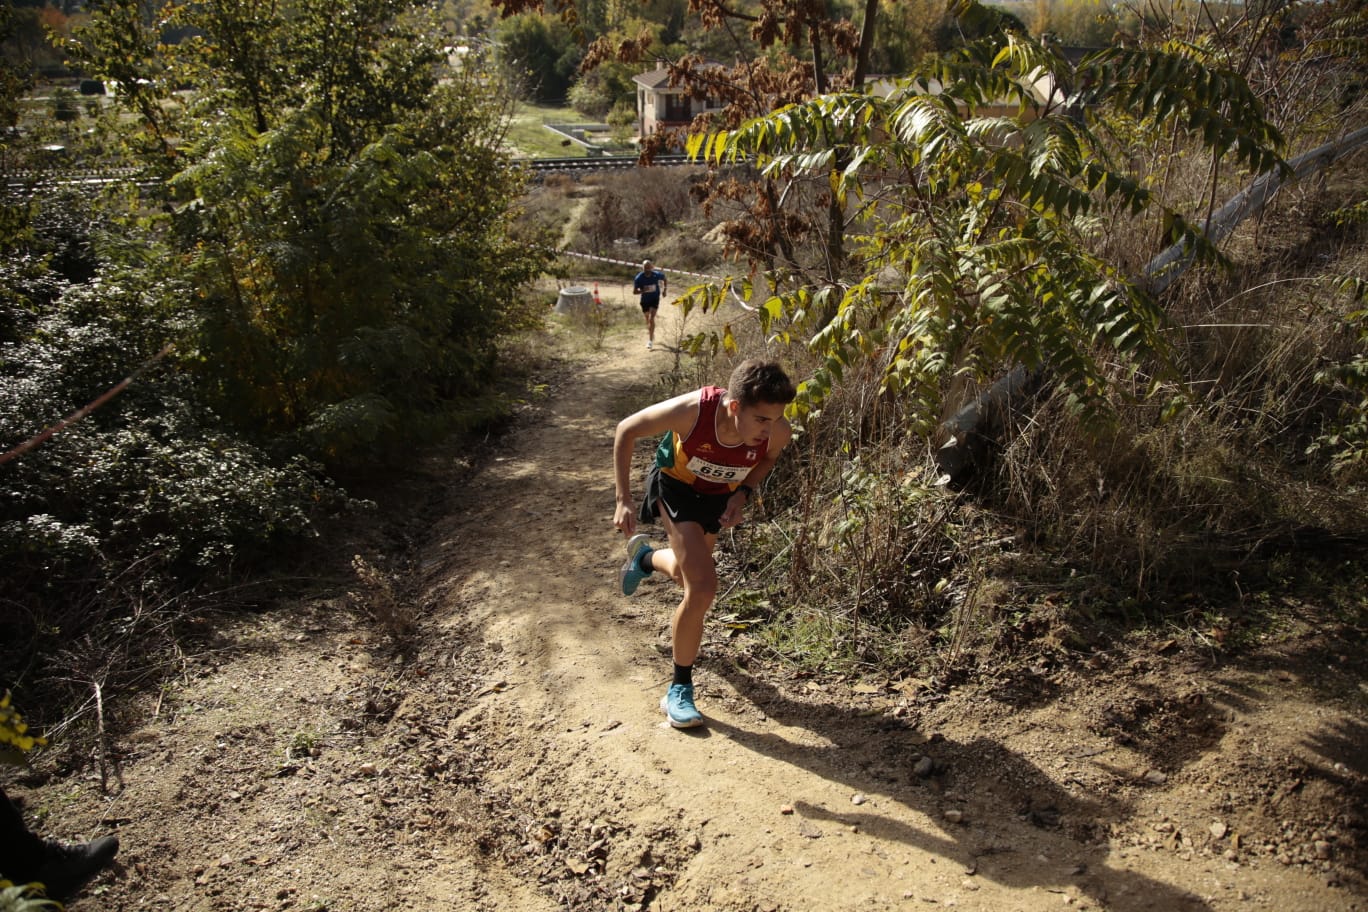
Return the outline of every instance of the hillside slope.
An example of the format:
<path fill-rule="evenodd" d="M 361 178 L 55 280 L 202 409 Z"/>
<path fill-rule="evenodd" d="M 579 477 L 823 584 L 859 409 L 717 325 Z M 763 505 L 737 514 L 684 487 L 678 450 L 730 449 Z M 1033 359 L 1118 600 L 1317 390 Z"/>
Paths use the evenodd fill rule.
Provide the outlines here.
<path fill-rule="evenodd" d="M 396 521 L 409 572 L 395 591 L 421 608 L 415 648 L 400 656 L 347 597 L 317 598 L 217 629 L 122 742 L 121 776 L 103 798 L 96 778 L 29 780 L 15 790 L 49 813 L 46 832 L 67 837 L 117 826 L 125 849 L 75 908 L 208 910 L 547 909 L 834 910 L 954 907 L 978 910 L 1348 910 L 1365 908 L 1365 800 L 1368 766 L 1362 645 L 1304 642 L 1236 664 L 1179 652 L 1098 655 L 1089 667 L 1042 667 L 1031 681 L 967 686 L 932 704 L 877 682 L 820 683 L 734 652 L 725 629 L 710 630 L 697 679 L 707 727 L 684 733 L 664 726 L 657 704 L 668 677 L 667 623 L 678 593 L 656 581 L 631 600 L 614 591 L 623 542 L 612 526 L 611 433 L 618 417 L 658 394 L 671 351 L 644 352 L 638 331 L 610 334 L 604 349 L 550 380 L 548 394 L 478 461 L 458 451 L 432 457 L 425 476 L 406 479 L 413 513 Z"/>

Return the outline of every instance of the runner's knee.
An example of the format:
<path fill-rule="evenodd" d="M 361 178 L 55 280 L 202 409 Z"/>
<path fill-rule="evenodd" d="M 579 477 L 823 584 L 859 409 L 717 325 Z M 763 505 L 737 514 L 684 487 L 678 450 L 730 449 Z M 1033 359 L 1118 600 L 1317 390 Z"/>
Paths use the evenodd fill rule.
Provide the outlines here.
<path fill-rule="evenodd" d="M 709 560 L 706 565 L 701 565 L 694 567 L 685 567 L 682 574 L 686 601 L 710 604 L 716 594 L 718 586 L 718 580 L 714 564 Z"/>

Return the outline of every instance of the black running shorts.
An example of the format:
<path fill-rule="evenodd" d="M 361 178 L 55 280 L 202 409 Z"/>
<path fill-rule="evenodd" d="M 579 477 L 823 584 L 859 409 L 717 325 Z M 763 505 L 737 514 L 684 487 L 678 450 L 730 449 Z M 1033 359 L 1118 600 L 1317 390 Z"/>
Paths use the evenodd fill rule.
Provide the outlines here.
<path fill-rule="evenodd" d="M 690 486 L 672 477 L 663 475 L 658 466 L 653 465 L 647 476 L 645 494 L 639 512 L 639 520 L 644 523 L 655 523 L 662 512 L 666 512 L 674 523 L 693 522 L 699 524 L 706 533 L 713 534 L 720 532 L 720 518 L 732 493 L 706 494 L 697 492 Z"/>

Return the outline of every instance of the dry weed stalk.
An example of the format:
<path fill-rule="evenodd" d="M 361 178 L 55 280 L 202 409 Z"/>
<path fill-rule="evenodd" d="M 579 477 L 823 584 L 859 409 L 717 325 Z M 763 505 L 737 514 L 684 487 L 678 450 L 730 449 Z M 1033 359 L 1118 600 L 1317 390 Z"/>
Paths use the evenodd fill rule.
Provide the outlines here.
<path fill-rule="evenodd" d="M 412 606 L 396 594 L 393 577 L 381 571 L 360 555 L 355 555 L 351 563 L 361 589 L 347 593 L 353 603 L 379 624 L 386 634 L 397 643 L 405 643 L 417 630 L 417 616 Z"/>

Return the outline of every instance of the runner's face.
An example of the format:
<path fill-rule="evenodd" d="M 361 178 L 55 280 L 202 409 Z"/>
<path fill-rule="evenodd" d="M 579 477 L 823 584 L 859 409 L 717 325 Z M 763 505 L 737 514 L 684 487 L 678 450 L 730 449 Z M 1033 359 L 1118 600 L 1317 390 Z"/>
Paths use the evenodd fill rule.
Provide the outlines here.
<path fill-rule="evenodd" d="M 737 431 L 746 445 L 756 446 L 769 440 L 775 426 L 783 417 L 785 406 L 781 404 L 764 403 L 743 407 L 734 401 L 730 405 L 734 410 Z"/>

